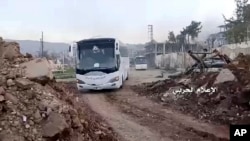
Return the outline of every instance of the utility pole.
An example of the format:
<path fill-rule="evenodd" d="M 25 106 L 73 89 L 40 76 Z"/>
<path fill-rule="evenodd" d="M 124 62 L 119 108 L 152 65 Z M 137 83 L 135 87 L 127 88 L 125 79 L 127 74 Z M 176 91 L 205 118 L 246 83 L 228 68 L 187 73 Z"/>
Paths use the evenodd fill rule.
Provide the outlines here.
<path fill-rule="evenodd" d="M 153 40 L 153 25 L 148 25 L 148 36 L 150 41 L 152 42 Z"/>
<path fill-rule="evenodd" d="M 247 41 L 249 41 L 249 25 L 247 25 Z"/>
<path fill-rule="evenodd" d="M 41 43 L 41 57 L 45 56 L 44 55 L 44 46 L 43 35 L 43 31 L 42 34 L 40 41 Z"/>
<path fill-rule="evenodd" d="M 65 51 L 63 51 L 63 65 L 62 63 L 63 67 L 62 65 L 63 71 L 64 74 L 65 67 L 64 69 L 65 61 Z"/>

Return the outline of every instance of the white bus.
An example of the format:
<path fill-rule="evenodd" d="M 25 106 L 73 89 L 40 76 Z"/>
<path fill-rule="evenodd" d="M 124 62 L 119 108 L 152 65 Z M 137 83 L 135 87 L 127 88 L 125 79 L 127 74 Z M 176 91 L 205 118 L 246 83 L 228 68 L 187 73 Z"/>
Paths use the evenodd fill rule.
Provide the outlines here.
<path fill-rule="evenodd" d="M 147 65 L 146 57 L 142 56 L 139 56 L 135 57 L 135 62 L 134 60 L 135 64 L 135 69 L 138 70 L 147 70 L 148 66 Z"/>
<path fill-rule="evenodd" d="M 111 89 L 115 89 L 122 88 L 124 81 L 128 79 L 129 71 L 129 61 L 128 52 L 126 47 L 121 45 L 121 44 L 117 39 L 113 38 L 90 38 L 92 39 L 87 39 L 75 42 L 69 47 L 69 52 L 70 56 L 74 56 L 76 60 L 76 74 L 77 84 L 78 90 L 94 90 Z"/>

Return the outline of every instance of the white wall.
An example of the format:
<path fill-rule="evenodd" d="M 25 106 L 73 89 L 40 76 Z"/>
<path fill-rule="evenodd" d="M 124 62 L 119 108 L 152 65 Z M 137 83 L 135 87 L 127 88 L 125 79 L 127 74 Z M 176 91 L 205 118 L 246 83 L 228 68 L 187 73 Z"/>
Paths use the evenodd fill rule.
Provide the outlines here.
<path fill-rule="evenodd" d="M 171 54 L 159 55 L 157 56 L 155 62 L 158 67 L 163 68 L 170 68 L 168 69 L 175 68 L 184 68 L 188 66 L 190 66 L 195 63 L 193 59 L 186 53 L 169 53 Z M 226 54 L 227 55 L 232 59 L 234 59 L 239 53 L 250 54 L 250 40 L 248 43 L 234 44 L 223 45 L 222 47 L 218 48 L 217 48 L 222 54 Z M 185 63 L 184 61 L 185 59 Z"/>

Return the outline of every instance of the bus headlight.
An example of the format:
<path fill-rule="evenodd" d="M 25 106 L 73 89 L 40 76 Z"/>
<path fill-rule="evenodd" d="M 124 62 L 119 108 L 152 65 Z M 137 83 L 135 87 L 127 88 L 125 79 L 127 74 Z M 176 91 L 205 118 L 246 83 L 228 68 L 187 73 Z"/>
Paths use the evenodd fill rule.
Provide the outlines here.
<path fill-rule="evenodd" d="M 113 78 L 108 82 L 112 83 L 118 81 L 119 81 L 119 76 L 117 76 Z"/>
<path fill-rule="evenodd" d="M 77 83 L 80 84 L 85 84 L 85 82 L 81 80 L 77 79 Z"/>

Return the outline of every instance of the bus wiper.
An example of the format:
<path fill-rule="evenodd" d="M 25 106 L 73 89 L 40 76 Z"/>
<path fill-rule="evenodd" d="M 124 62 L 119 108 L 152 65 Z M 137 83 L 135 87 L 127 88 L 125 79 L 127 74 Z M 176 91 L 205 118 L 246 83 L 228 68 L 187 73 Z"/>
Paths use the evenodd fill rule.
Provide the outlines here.
<path fill-rule="evenodd" d="M 96 67 L 99 69 L 111 69 L 115 67 L 113 67 Z"/>

